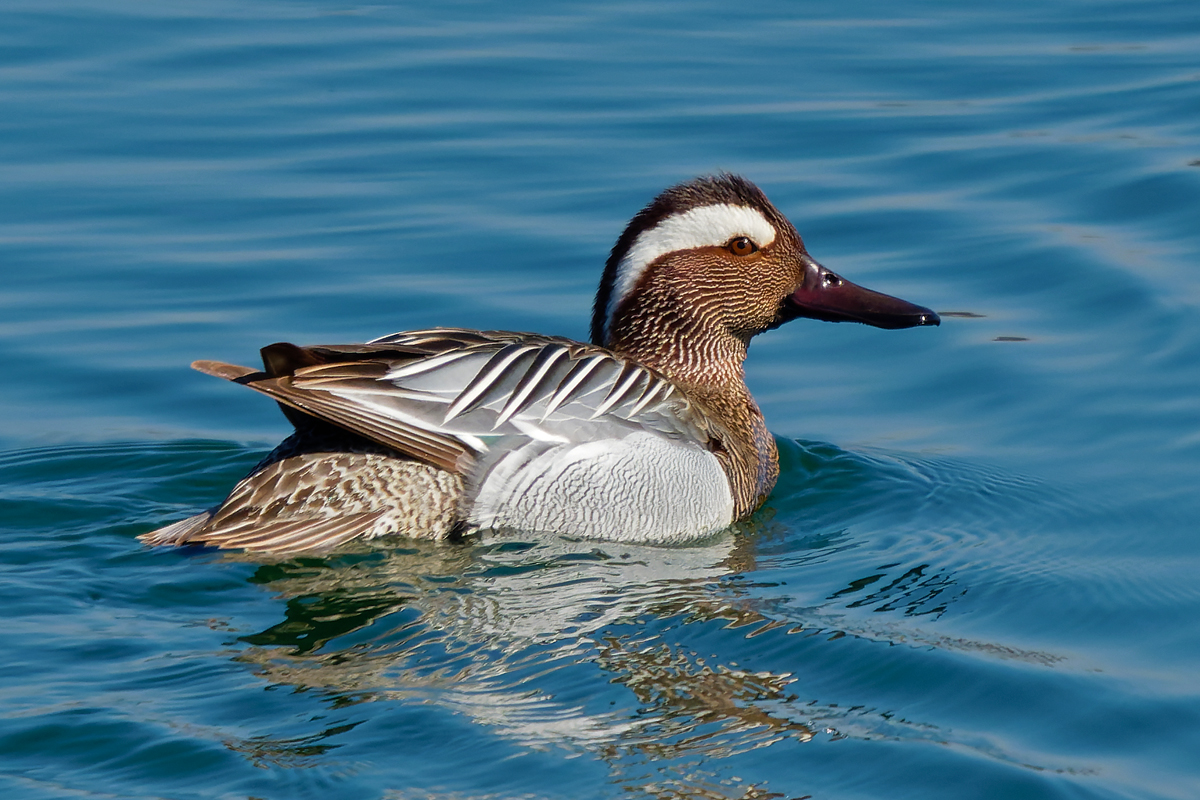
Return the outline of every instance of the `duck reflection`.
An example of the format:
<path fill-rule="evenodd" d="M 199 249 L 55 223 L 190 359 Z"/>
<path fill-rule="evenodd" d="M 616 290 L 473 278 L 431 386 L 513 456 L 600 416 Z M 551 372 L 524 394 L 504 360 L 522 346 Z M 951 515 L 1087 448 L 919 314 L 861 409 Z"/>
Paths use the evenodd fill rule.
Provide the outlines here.
<path fill-rule="evenodd" d="M 695 547 L 666 549 L 549 538 L 519 542 L 497 540 L 465 545 L 425 542 L 387 551 L 365 551 L 321 559 L 295 559 L 260 565 L 251 579 L 278 593 L 285 603 L 284 621 L 241 639 L 249 646 L 236 658 L 252 665 L 269 682 L 325 691 L 336 706 L 383 699 L 410 698 L 431 699 L 526 744 L 582 746 L 607 758 L 671 758 L 686 754 L 726 755 L 791 737 L 806 741 L 814 734 L 786 688 L 795 680 L 791 674 L 746 670 L 692 653 L 661 637 L 662 629 L 712 620 L 758 632 L 783 623 L 765 618 L 738 578 L 754 568 L 756 537 L 743 528 Z M 602 698 L 578 690 L 584 685 L 605 687 Z"/>
<path fill-rule="evenodd" d="M 324 558 L 296 558 L 258 566 L 253 578 L 284 600 L 284 620 L 262 631 L 241 637 L 247 647 L 237 656 L 270 683 L 323 691 L 335 708 L 373 700 L 413 699 L 438 704 L 529 746 L 581 747 L 615 764 L 644 763 L 698 756 L 721 758 L 786 740 L 809 741 L 830 719 L 844 717 L 844 711 L 797 696 L 792 672 L 744 669 L 717 654 L 706 657 L 680 644 L 688 628 L 715 622 L 750 639 L 773 631 L 839 637 L 847 631 L 831 626 L 828 611 L 792 609 L 768 601 L 753 579 L 760 546 L 788 533 L 761 519 L 753 529 L 747 526 L 698 546 L 669 549 L 545 538 L 517 542 L 499 539 L 466 544 L 419 542 L 387 551 L 362 550 Z M 880 579 L 870 576 L 853 582 L 846 596 Z M 816 542 L 813 556 L 830 553 L 830 539 Z M 614 685 L 625 690 L 614 703 Z"/>
<path fill-rule="evenodd" d="M 472 720 L 490 733 L 535 750 L 556 749 L 600 759 L 610 770 L 609 781 L 633 798 L 783 798 L 767 784 L 730 784 L 732 757 L 762 748 L 802 744 L 816 737 L 946 741 L 949 732 L 874 705 L 821 702 L 804 686 L 805 655 L 843 638 L 972 651 L 984 656 L 1046 661 L 999 645 L 933 636 L 896 619 L 936 619 L 919 600 L 954 578 L 914 567 L 879 570 L 854 580 L 823 603 L 804 608 L 791 603 L 788 589 L 757 580 L 777 577 L 777 570 L 755 571 L 773 549 L 818 561 L 855 544 L 848 534 L 816 538 L 806 557 L 794 534 L 761 519 L 756 530 L 741 529 L 698 546 L 678 549 L 646 548 L 554 539 L 459 544 L 424 542 L 386 551 L 361 551 L 257 565 L 252 580 L 275 592 L 284 603 L 284 620 L 241 639 L 246 647 L 236 656 L 271 684 L 320 693 L 334 710 L 377 701 L 430 704 Z M 361 721 L 353 711 L 310 737 L 229 743 L 256 763 L 290 766 L 312 765 Z M 886 605 L 892 614 L 873 613 Z"/>

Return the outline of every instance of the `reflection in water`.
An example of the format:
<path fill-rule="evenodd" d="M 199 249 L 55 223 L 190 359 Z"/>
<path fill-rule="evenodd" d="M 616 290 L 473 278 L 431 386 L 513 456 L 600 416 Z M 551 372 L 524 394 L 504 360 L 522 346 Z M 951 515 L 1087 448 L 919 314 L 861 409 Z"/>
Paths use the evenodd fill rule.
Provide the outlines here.
<path fill-rule="evenodd" d="M 684 650 L 662 636 L 674 627 L 714 621 L 755 634 L 780 626 L 755 608 L 743 582 L 729 582 L 733 569 L 753 569 L 755 537 L 746 528 L 692 548 L 664 549 L 546 538 L 528 542 L 486 541 L 475 545 L 423 542 L 389 551 L 364 551 L 322 559 L 294 559 L 260 566 L 253 577 L 285 600 L 285 620 L 241 640 L 250 646 L 237 656 L 273 683 L 325 691 L 336 708 L 367 701 L 408 699 L 436 703 L 530 747 L 565 747 L 590 752 L 610 763 L 620 784 L 657 797 L 782 797 L 753 786 L 731 786 L 697 759 L 718 759 L 790 738 L 807 742 L 815 733 L 805 721 L 813 708 L 789 692 L 792 674 L 747 670 Z M 256 761 L 295 762 L 298 749 L 306 751 L 343 730 L 334 728 L 303 741 L 241 743 L 237 748 Z M 600 685 L 623 687 L 623 702 L 576 692 L 574 685 L 595 685 L 597 671 L 608 676 Z"/>
<path fill-rule="evenodd" d="M 637 736 L 624 735 L 620 744 L 653 758 L 669 758 L 698 754 L 717 758 L 772 744 L 788 735 L 805 742 L 814 736 L 811 727 L 788 717 L 785 705 L 798 699 L 784 690 L 795 680 L 790 674 L 756 673 L 720 665 L 713 667 L 695 653 L 685 653 L 664 643 L 646 647 L 643 642 L 608 637 L 599 653 L 599 665 L 615 674 L 614 682 L 628 687 L 642 706 L 642 713 L 654 720 L 638 729 Z M 615 746 L 610 754 L 616 757 Z"/>
<path fill-rule="evenodd" d="M 823 444 L 790 445 L 790 491 L 748 523 L 702 544 L 684 548 L 656 548 L 540 537 L 482 539 L 470 543 L 411 542 L 386 550 L 363 547 L 322 558 L 295 558 L 264 563 L 260 557 L 221 555 L 258 564 L 252 579 L 284 600 L 284 620 L 240 640 L 248 646 L 236 656 L 273 684 L 320 690 L 336 708 L 374 701 L 420 701 L 459 714 L 528 748 L 562 748 L 602 759 L 626 791 L 657 797 L 778 797 L 764 786 L 730 785 L 719 760 L 780 743 L 806 743 L 815 737 L 945 741 L 953 736 L 935 726 L 896 717 L 886 708 L 821 702 L 802 678 L 809 655 L 844 637 L 1052 665 L 1057 656 L 940 634 L 927 628 L 968 592 L 953 567 L 928 556 L 940 541 L 971 536 L 971 523 L 938 532 L 902 530 L 887 533 L 918 544 L 895 549 L 904 558 L 874 565 L 805 605 L 783 577 L 809 576 L 867 547 L 859 527 L 874 512 L 861 498 L 888 505 L 888 513 L 958 503 L 956 492 L 992 500 L 970 505 L 977 511 L 1015 496 L 1021 482 L 951 471 L 943 464 L 859 456 Z M 304 739 L 242 742 L 236 748 L 256 762 L 298 763 L 352 727 L 343 724 Z M 740 667 L 765 652 L 782 652 L 788 669 Z M 777 521 L 788 508 L 787 518 L 814 520 L 812 530 L 795 531 Z M 694 642 L 726 637 L 701 653 Z M 1011 761 L 991 748 L 985 755 Z"/>

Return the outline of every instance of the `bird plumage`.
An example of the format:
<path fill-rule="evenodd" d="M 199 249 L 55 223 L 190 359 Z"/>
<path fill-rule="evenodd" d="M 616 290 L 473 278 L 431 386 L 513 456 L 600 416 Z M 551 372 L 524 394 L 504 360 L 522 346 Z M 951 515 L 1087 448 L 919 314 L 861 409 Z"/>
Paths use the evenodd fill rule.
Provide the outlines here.
<path fill-rule="evenodd" d="M 301 347 L 283 342 L 263 348 L 263 371 L 208 361 L 195 362 L 196 369 L 248 386 L 277 400 L 297 429 L 214 509 L 142 536 L 148 544 L 200 544 L 279 552 L 329 548 L 353 539 L 392 534 L 441 538 L 457 531 L 484 528 L 548 531 L 587 538 L 673 543 L 705 536 L 754 511 L 768 495 L 779 473 L 775 444 L 744 382 L 742 366 L 751 337 L 797 316 L 860 321 L 886 328 L 938 324 L 934 312 L 850 284 L 812 260 L 795 230 L 754 185 L 735 175 L 702 178 L 669 189 L 634 217 L 610 254 L 595 301 L 591 344 L 538 334 L 446 328 L 401 332 L 362 344 Z"/>

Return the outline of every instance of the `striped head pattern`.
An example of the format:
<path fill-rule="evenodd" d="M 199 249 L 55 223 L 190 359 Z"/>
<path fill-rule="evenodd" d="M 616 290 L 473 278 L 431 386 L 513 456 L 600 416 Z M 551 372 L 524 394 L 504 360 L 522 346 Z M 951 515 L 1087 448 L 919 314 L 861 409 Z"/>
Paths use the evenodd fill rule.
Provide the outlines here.
<path fill-rule="evenodd" d="M 734 295 L 737 303 L 747 305 L 746 333 L 752 335 L 770 324 L 775 310 L 799 277 L 794 260 L 778 256 L 803 253 L 803 245 L 794 228 L 755 185 L 739 176 L 723 174 L 696 179 L 667 189 L 632 219 L 609 256 L 595 303 L 591 333 L 593 344 L 612 345 L 614 333 L 625 315 L 634 311 L 638 298 L 645 297 L 667 316 L 681 311 L 680 302 L 694 308 L 699 292 Z M 725 311 L 736 314 L 739 309 L 731 307 L 726 296 Z"/>

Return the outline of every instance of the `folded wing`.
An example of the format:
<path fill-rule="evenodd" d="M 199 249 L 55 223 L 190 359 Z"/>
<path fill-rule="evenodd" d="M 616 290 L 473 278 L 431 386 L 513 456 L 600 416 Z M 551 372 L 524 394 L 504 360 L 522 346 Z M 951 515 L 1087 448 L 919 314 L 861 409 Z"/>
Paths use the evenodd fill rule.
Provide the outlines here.
<path fill-rule="evenodd" d="M 627 361 L 602 348 L 555 337 L 506 332 L 432 329 L 394 334 L 365 344 L 305 347 L 282 343 L 263 348 L 264 373 L 216 362 L 195 362 L 194 368 L 255 388 L 289 408 L 337 425 L 421 461 L 460 474 L 468 474 L 479 457 L 510 437 L 545 442 L 581 442 L 645 431 L 668 437 L 707 441 L 706 420 L 669 381 L 647 367 Z"/>

